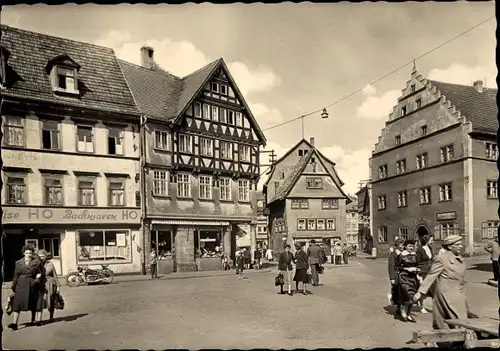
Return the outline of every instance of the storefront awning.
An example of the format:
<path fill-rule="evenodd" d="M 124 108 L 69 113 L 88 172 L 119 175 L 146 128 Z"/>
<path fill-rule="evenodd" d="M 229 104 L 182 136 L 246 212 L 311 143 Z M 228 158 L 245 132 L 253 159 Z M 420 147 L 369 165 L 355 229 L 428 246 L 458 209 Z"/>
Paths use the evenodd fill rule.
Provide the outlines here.
<path fill-rule="evenodd" d="M 154 225 L 179 225 L 200 226 L 228 226 L 230 223 L 226 221 L 210 221 L 188 220 L 182 220 L 174 219 L 164 220 L 156 219 L 151 222 Z"/>

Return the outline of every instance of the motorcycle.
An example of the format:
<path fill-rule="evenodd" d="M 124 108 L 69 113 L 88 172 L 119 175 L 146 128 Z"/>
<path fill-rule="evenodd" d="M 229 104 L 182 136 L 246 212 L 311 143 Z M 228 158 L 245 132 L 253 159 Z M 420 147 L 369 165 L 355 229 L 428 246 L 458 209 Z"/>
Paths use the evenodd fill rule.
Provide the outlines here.
<path fill-rule="evenodd" d="M 101 264 L 102 268 L 98 269 L 91 269 L 87 266 L 79 266 L 77 270 L 78 271 L 70 272 L 67 277 L 67 285 L 70 287 L 77 287 L 83 284 L 94 284 L 98 283 L 111 284 L 114 279 L 114 272 L 108 268 L 108 265 Z"/>

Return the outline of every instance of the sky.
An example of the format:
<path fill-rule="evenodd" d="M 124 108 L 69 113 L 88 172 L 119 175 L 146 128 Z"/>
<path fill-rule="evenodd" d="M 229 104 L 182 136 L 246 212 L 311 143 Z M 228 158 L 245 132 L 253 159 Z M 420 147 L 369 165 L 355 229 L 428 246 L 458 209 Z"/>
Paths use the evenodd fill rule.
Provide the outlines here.
<path fill-rule="evenodd" d="M 280 158 L 302 138 L 301 122 L 297 121 L 269 130 L 265 129 L 327 106 L 356 91 L 362 91 L 328 108 L 329 119 L 322 119 L 319 112 L 304 119 L 304 138 L 314 137 L 316 147 L 335 163 L 346 192 L 353 194 L 358 190 L 358 182 L 369 179 L 369 158 L 382 128 L 410 76 L 413 58 L 418 57 L 495 14 L 495 2 L 345 3 L 333 4 L 293 3 L 216 5 L 210 4 L 156 5 L 26 5 L 4 6 L 1 20 L 4 24 L 24 29 L 101 45 L 113 48 L 120 59 L 139 64 L 139 47 L 148 45 L 154 48 L 156 62 L 164 69 L 178 76 L 184 76 L 221 57 L 225 60 L 235 80 L 267 138 L 266 150 L 274 150 Z M 484 80 L 486 87 L 496 87 L 495 40 L 496 18 L 416 61 L 417 69 L 427 78 L 453 83 L 470 85 L 476 80 Z M 368 84 L 407 63 L 406 67 L 373 84 Z M 268 164 L 268 154 L 261 154 L 261 163 Z"/>

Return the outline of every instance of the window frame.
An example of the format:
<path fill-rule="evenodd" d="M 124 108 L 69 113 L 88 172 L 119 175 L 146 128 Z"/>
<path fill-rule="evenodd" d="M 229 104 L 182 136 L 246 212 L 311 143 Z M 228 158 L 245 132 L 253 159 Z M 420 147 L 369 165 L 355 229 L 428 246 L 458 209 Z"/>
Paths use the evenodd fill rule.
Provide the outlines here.
<path fill-rule="evenodd" d="M 401 208 L 408 207 L 408 192 L 407 190 L 404 190 L 397 192 L 398 204 L 398 206 L 396 207 Z"/>
<path fill-rule="evenodd" d="M 487 195 L 487 199 L 498 199 L 498 181 L 496 180 L 488 179 L 486 182 Z M 495 194 L 491 194 L 490 189 L 494 189 L 495 190 Z"/>
<path fill-rule="evenodd" d="M 202 106 L 202 116 L 201 118 L 205 120 L 211 120 L 211 105 L 206 103 L 203 103 Z"/>
<path fill-rule="evenodd" d="M 439 184 L 439 202 L 446 202 L 453 201 L 453 195 L 452 186 L 452 182 L 445 182 L 447 183 L 443 183 Z M 447 199 L 446 200 L 446 196 L 447 198 L 446 187 L 449 186 L 449 198 Z M 446 195 L 444 199 L 443 199 L 441 195 L 442 193 L 442 189 L 444 189 Z"/>
<path fill-rule="evenodd" d="M 397 175 L 406 173 L 406 158 L 395 161 L 397 162 L 396 163 L 396 173 L 399 174 Z"/>
<path fill-rule="evenodd" d="M 315 190 L 323 189 L 323 178 L 321 177 L 306 177 L 306 189 L 317 189 Z M 312 182 L 312 186 L 311 184 Z"/>
<path fill-rule="evenodd" d="M 152 190 L 152 195 L 158 197 L 168 197 L 169 195 L 169 178 L 170 174 L 167 170 L 155 169 L 156 170 L 152 170 L 153 176 Z M 164 189 L 163 188 L 165 189 L 164 194 L 160 191 Z"/>
<path fill-rule="evenodd" d="M 50 253 L 52 258 L 60 258 L 61 256 L 61 244 L 60 235 L 53 235 L 55 236 L 44 237 L 46 236 L 41 236 L 39 240 L 39 247 L 40 249 L 44 249 L 48 252 Z M 53 249 L 57 246 L 58 248 L 58 254 L 54 254 L 55 250 Z M 47 241 L 49 241 L 49 247 L 47 247 L 46 242 Z M 58 243 L 56 246 L 53 241 L 57 241 Z"/>
<path fill-rule="evenodd" d="M 325 230 L 330 231 L 336 231 L 336 219 L 334 218 L 327 218 L 325 221 Z"/>
<path fill-rule="evenodd" d="M 219 106 L 213 105 L 211 105 L 211 120 L 217 122 L 219 122 Z"/>
<path fill-rule="evenodd" d="M 76 146 L 76 150 L 78 153 L 89 154 L 93 154 L 96 152 L 95 149 L 95 143 L 94 126 L 90 125 L 82 124 L 77 124 L 76 127 L 76 139 L 77 141 Z M 78 132 L 80 127 L 82 129 L 90 130 L 90 132 L 91 142 L 85 141 L 84 140 L 85 145 L 92 144 L 92 151 L 82 150 L 79 149 L 79 145 L 80 141 L 79 140 L 79 136 L 80 136 Z M 87 134 L 82 136 L 87 137 Z M 84 148 L 87 149 L 87 147 Z"/>
<path fill-rule="evenodd" d="M 500 225 L 500 221 L 498 220 L 490 220 L 486 221 L 481 222 L 481 238 L 484 240 L 493 240 L 497 234 L 498 232 L 498 228 Z"/>
<path fill-rule="evenodd" d="M 385 195 L 378 195 L 377 198 L 377 210 L 382 211 L 387 209 L 387 195 L 383 194 Z M 383 206 L 380 205 L 383 204 Z M 382 200 L 384 201 L 381 201 Z"/>
<path fill-rule="evenodd" d="M 183 133 L 179 133 L 177 143 L 178 147 L 177 151 L 180 153 L 188 154 L 192 154 L 193 152 L 193 137 L 192 135 Z M 182 148 L 186 147 L 186 149 L 182 150 L 181 149 L 181 145 L 184 147 Z M 180 140 L 183 139 L 182 141 Z"/>
<path fill-rule="evenodd" d="M 158 150 L 166 151 L 170 151 L 171 149 L 171 133 L 168 131 L 156 129 L 154 132 L 154 148 Z"/>
<path fill-rule="evenodd" d="M 401 135 L 396 135 L 395 138 L 395 145 L 397 146 L 401 145 Z"/>
<path fill-rule="evenodd" d="M 496 160 L 498 157 L 498 145 L 495 143 L 491 142 L 487 142 L 485 145 L 485 155 L 487 159 L 489 159 Z"/>
<path fill-rule="evenodd" d="M 308 218 L 307 221 L 307 230 L 310 231 L 315 231 L 317 226 L 316 225 L 316 219 L 312 218 Z M 312 225 L 312 226 L 310 225 L 311 223 Z"/>
<path fill-rule="evenodd" d="M 53 81 L 53 91 L 57 92 L 61 92 L 71 94 L 79 94 L 78 83 L 78 71 L 76 68 L 58 64 L 57 64 L 52 67 Z M 74 79 L 73 89 L 68 88 L 68 82 L 65 80 L 66 89 L 60 86 L 61 80 L 61 76 L 67 77 L 69 76 Z M 67 72 L 71 71 L 73 75 L 61 74 L 60 71 L 67 71 Z"/>
<path fill-rule="evenodd" d="M 80 207 L 97 207 L 97 177 L 93 176 L 78 176 L 77 179 L 77 205 Z M 84 204 L 83 203 L 83 199 L 81 190 L 83 189 L 93 189 L 93 203 L 92 205 Z M 92 188 L 84 188 L 80 187 L 80 183 L 82 183 L 83 182 L 92 184 Z"/>
<path fill-rule="evenodd" d="M 440 148 L 440 163 L 446 163 L 451 161 L 454 160 L 454 146 L 455 145 L 451 144 Z"/>
<path fill-rule="evenodd" d="M 116 127 L 109 127 L 107 128 L 108 136 L 108 154 L 111 155 L 119 156 L 123 156 L 125 152 L 124 145 L 124 128 Z M 113 154 L 110 153 L 109 146 L 110 139 L 115 139 L 115 152 L 117 149 L 117 145 L 120 145 L 116 142 L 120 139 L 121 147 L 121 153 L 117 152 Z M 114 132 L 118 132 L 118 136 L 111 136 L 111 135 L 112 130 Z"/>
<path fill-rule="evenodd" d="M 420 127 L 421 136 L 426 136 L 428 133 L 428 127 L 426 124 Z"/>
<path fill-rule="evenodd" d="M 321 206 L 322 210 L 338 210 L 339 208 L 339 199 L 331 198 L 327 198 L 325 199 L 321 199 L 322 201 Z"/>
<path fill-rule="evenodd" d="M 29 201 L 28 196 L 29 192 L 28 185 L 28 175 L 24 173 L 5 172 L 4 175 L 5 181 L 4 186 L 5 184 L 5 205 L 11 205 L 15 204 L 17 205 L 21 204 L 26 205 Z M 11 202 L 10 199 L 11 185 L 23 185 L 23 193 L 22 198 L 20 202 Z M 9 179 L 22 179 L 24 183 L 20 184 L 9 184 Z"/>
<path fill-rule="evenodd" d="M 176 174 L 177 194 L 177 198 L 186 199 L 192 198 L 192 175 L 188 173 L 183 172 L 181 173 Z M 184 181 L 186 180 L 182 178 L 187 176 L 188 181 Z M 187 192 L 184 194 L 181 193 L 187 189 Z M 183 187 L 179 186 L 183 184 Z"/>
<path fill-rule="evenodd" d="M 307 223 L 306 219 L 300 218 L 298 218 L 297 221 L 297 231 L 306 231 L 307 229 Z M 301 223 L 303 223 L 303 226 L 301 226 Z"/>
<path fill-rule="evenodd" d="M 403 238 L 404 240 L 408 240 L 409 238 L 408 227 L 399 227 L 398 230 L 398 236 L 399 238 Z"/>
<path fill-rule="evenodd" d="M 75 239 L 78 251 L 76 256 L 77 264 L 90 264 L 90 265 L 110 263 L 117 264 L 130 264 L 133 260 L 133 251 L 132 253 L 133 245 L 132 234 L 130 229 L 86 229 L 82 230 L 77 230 L 76 233 Z M 100 248 L 104 248 L 104 259 L 102 260 L 91 259 L 87 260 L 81 260 L 80 257 L 81 248 L 80 241 L 81 243 L 80 233 L 89 233 L 91 232 L 98 233 L 102 233 L 103 242 L 104 246 L 99 246 Z M 107 255 L 106 244 L 106 232 L 113 232 L 117 234 L 125 234 L 125 237 L 127 245 L 125 246 L 128 257 L 122 260 L 112 259 L 106 259 Z M 109 245 L 115 247 L 119 247 L 116 245 Z"/>
<path fill-rule="evenodd" d="M 219 83 L 217 82 L 211 82 L 211 91 L 218 94 L 220 91 L 219 87 Z M 216 89 L 213 88 L 216 87 Z"/>
<path fill-rule="evenodd" d="M 221 201 L 232 201 L 232 179 L 228 177 L 221 177 L 219 179 L 220 197 Z M 226 195 L 226 190 L 223 191 L 223 189 L 227 189 L 227 194 L 230 195 L 226 198 L 223 197 L 223 194 Z M 224 183 L 228 182 L 227 183 L 227 184 Z"/>
<path fill-rule="evenodd" d="M 238 179 L 238 202 L 250 202 L 250 180 L 246 179 Z M 243 196 L 243 200 L 241 194 L 241 189 L 243 189 L 246 191 L 242 194 L 246 194 L 248 196 Z M 240 182 L 246 182 L 247 185 L 245 186 L 241 186 Z"/>
<path fill-rule="evenodd" d="M 379 178 L 377 179 L 384 179 L 388 178 L 388 166 L 387 164 L 383 164 L 378 167 L 378 174 Z"/>
<path fill-rule="evenodd" d="M 200 156 L 213 157 L 214 155 L 214 139 L 202 137 L 199 137 L 199 150 Z"/>
<path fill-rule="evenodd" d="M 108 194 L 108 206 L 116 208 L 125 207 L 127 206 L 126 191 L 126 178 L 122 177 L 109 177 L 108 179 L 107 177 L 108 188 L 107 186 Z M 114 204 L 112 203 L 113 195 L 113 191 L 115 190 L 120 190 L 122 191 L 122 195 L 123 203 L 121 204 Z M 111 184 L 119 184 L 121 185 L 121 189 L 112 189 Z"/>
<path fill-rule="evenodd" d="M 318 218 L 320 219 L 316 219 L 316 230 L 322 231 L 326 230 L 326 220 L 322 218 Z M 321 225 L 321 229 L 320 227 L 320 223 L 322 223 Z"/>
<path fill-rule="evenodd" d="M 229 87 L 225 84 L 219 84 L 220 93 L 221 95 L 228 96 Z"/>
<path fill-rule="evenodd" d="M 420 205 L 423 205 L 432 204 L 432 191 L 430 186 L 425 186 L 427 187 L 421 187 L 419 190 L 420 201 Z M 423 202 L 422 200 L 424 197 L 424 201 L 427 193 L 428 201 Z"/>
<path fill-rule="evenodd" d="M 198 118 L 202 118 L 202 104 L 200 102 L 196 101 L 193 105 L 193 117 Z"/>
<path fill-rule="evenodd" d="M 17 147 L 22 148 L 26 146 L 26 133 L 25 118 L 18 116 L 7 115 L 2 118 L 3 120 L 3 142 L 2 142 L 4 146 Z M 12 137 L 10 132 L 9 134 L 9 130 L 17 131 L 21 131 L 21 143 L 19 144 L 12 142 L 11 137 Z M 15 120 L 20 121 L 20 124 L 18 125 L 8 122 L 11 122 Z"/>
<path fill-rule="evenodd" d="M 230 160 L 232 161 L 234 157 L 234 146 L 232 142 L 229 142 L 221 140 L 220 142 L 219 140 L 220 150 L 220 158 L 224 160 Z M 225 151 L 228 151 L 228 155 L 225 155 Z M 227 146 L 229 150 L 225 150 L 225 149 Z"/>
<path fill-rule="evenodd" d="M 434 229 L 434 239 L 437 240 L 442 240 L 446 238 L 447 236 L 452 235 L 457 233 L 459 228 L 457 223 L 454 221 L 445 221 L 447 222 L 442 222 L 437 224 Z M 447 234 L 445 237 L 443 234 L 445 231 Z"/>
<path fill-rule="evenodd" d="M 209 175 L 199 175 L 198 180 L 199 180 L 198 185 L 199 194 L 199 198 L 205 200 L 212 200 L 213 198 L 213 177 Z M 202 179 L 204 179 L 204 181 L 208 180 L 208 182 L 206 183 L 202 183 Z M 210 195 L 208 196 L 202 196 L 202 194 L 205 195 Z"/>
<path fill-rule="evenodd" d="M 416 110 L 422 107 L 422 100 L 421 98 L 417 98 L 415 101 L 415 110 Z"/>
<path fill-rule="evenodd" d="M 63 175 L 55 174 L 42 174 L 43 199 L 43 204 L 46 206 L 64 206 L 65 203 L 64 198 L 65 193 L 64 192 L 64 177 Z M 48 200 L 47 191 L 49 187 L 46 182 L 50 180 L 55 180 L 60 182 L 60 193 L 61 201 L 56 203 L 49 203 Z"/>
<path fill-rule="evenodd" d="M 53 150 L 57 151 L 61 150 L 61 137 L 60 139 L 61 134 L 59 128 L 60 123 L 56 121 L 51 120 L 41 119 L 40 121 L 40 125 L 41 149 L 48 150 Z M 44 132 L 48 132 L 50 136 L 50 148 L 48 148 L 44 147 Z M 55 129 L 53 129 L 49 128 L 44 125 L 46 123 L 55 124 Z M 54 133 L 56 134 L 57 143 L 57 147 L 53 147 Z"/>
<path fill-rule="evenodd" d="M 251 161 L 251 149 L 249 145 L 243 144 L 238 144 L 238 160 L 241 162 L 250 163 Z M 242 153 L 244 157 L 242 157 Z M 242 152 L 243 150 L 243 154 Z"/>
<path fill-rule="evenodd" d="M 378 236 L 377 235 L 378 241 L 376 242 L 381 243 L 387 243 L 388 241 L 388 230 L 387 226 L 381 226 L 377 228 L 377 232 Z M 382 241 L 381 239 L 382 236 Z"/>

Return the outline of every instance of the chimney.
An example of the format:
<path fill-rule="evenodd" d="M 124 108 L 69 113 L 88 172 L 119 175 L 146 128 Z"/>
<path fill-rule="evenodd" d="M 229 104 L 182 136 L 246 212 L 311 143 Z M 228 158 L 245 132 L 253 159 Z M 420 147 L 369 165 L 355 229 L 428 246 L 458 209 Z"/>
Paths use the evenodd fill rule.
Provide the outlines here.
<path fill-rule="evenodd" d="M 141 61 L 141 66 L 145 68 L 153 70 L 155 68 L 154 55 L 154 50 L 153 48 L 144 46 L 140 49 Z"/>
<path fill-rule="evenodd" d="M 479 80 L 478 80 L 473 83 L 474 88 L 480 93 L 483 93 L 484 92 L 483 85 L 483 81 Z"/>
<path fill-rule="evenodd" d="M 315 143 L 315 139 L 316 138 L 312 137 L 310 139 L 310 143 L 312 146 L 316 146 L 313 144 Z"/>

